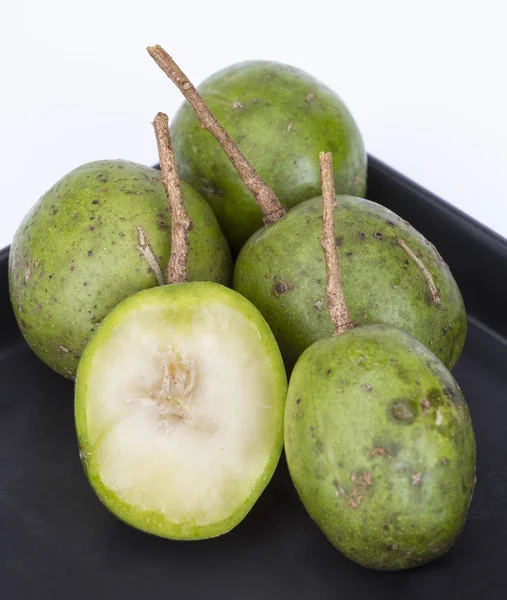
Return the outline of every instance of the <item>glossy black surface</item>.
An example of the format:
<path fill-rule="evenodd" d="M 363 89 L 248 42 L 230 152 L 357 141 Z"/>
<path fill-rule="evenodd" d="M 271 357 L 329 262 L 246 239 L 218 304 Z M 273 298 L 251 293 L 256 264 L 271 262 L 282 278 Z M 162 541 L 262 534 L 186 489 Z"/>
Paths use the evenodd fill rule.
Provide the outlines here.
<path fill-rule="evenodd" d="M 395 210 L 433 241 L 450 265 L 460 285 L 469 313 L 469 333 L 465 350 L 454 372 L 469 402 L 478 444 L 477 485 L 467 524 L 455 547 L 445 556 L 429 565 L 401 573 L 378 573 L 358 567 L 335 551 L 307 516 L 291 484 L 283 460 L 271 484 L 245 521 L 229 534 L 215 540 L 191 543 L 173 542 L 152 537 L 125 526 L 106 511 L 87 484 L 79 461 L 74 430 L 72 400 L 73 384 L 52 372 L 30 352 L 16 327 L 8 300 L 7 275 L 7 251 L 0 252 L 0 596 L 1 600 L 120 599 L 276 599 L 442 599 L 486 597 L 494 599 L 505 597 L 503 578 L 507 532 L 507 331 L 504 307 L 506 296 L 507 242 L 375 160 L 371 158 L 368 197 Z"/>

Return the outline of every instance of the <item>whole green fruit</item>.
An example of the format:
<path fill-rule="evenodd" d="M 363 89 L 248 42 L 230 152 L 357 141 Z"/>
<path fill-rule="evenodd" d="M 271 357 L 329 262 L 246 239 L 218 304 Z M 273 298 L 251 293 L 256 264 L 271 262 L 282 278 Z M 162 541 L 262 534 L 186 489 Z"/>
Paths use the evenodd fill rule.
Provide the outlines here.
<path fill-rule="evenodd" d="M 366 156 L 360 132 L 343 102 L 333 91 L 305 72 L 286 65 L 264 61 L 253 61 L 233 65 L 214 74 L 198 87 L 198 91 L 212 112 L 260 175 L 274 191 L 283 205 L 289 208 L 320 193 L 320 182 L 318 152 L 328 150 L 333 152 L 336 192 L 364 196 L 366 184 Z M 262 215 L 254 199 L 242 183 L 236 171 L 214 138 L 206 131 L 202 129 L 189 104 L 184 103 L 172 123 L 171 133 L 181 178 L 193 185 L 211 205 L 233 250 L 238 251 L 255 230 L 262 226 Z"/>
<path fill-rule="evenodd" d="M 391 211 L 368 200 L 350 197 L 339 197 L 335 228 L 337 244 L 340 248 L 342 282 L 345 299 L 355 324 L 386 323 L 408 331 L 435 353 L 449 369 L 455 364 L 462 350 L 466 334 L 466 315 L 460 291 L 448 267 L 433 246 L 416 230 Z M 256 232 L 243 248 L 237 260 L 234 275 L 234 288 L 256 305 L 269 324 L 277 339 L 287 367 L 291 368 L 304 350 L 314 342 L 334 334 L 326 303 L 326 279 L 325 264 L 320 244 L 322 217 L 322 198 L 318 197 L 300 204 L 274 224 Z M 422 263 L 433 279 L 438 295 L 436 300 L 427 279 L 417 263 L 400 244 L 401 239 Z"/>
<path fill-rule="evenodd" d="M 360 327 L 316 343 L 304 352 L 295 367 L 290 381 L 285 416 L 285 449 L 291 476 L 306 509 L 333 545 L 353 560 L 367 567 L 382 570 L 399 570 L 423 564 L 446 552 L 454 542 L 464 523 L 475 483 L 475 441 L 467 405 L 457 384 L 444 366 L 432 353 L 409 334 L 388 326 L 374 325 Z"/>
<path fill-rule="evenodd" d="M 213 537 L 229 531 L 246 516 L 270 480 L 280 457 L 283 441 L 283 421 L 287 382 L 282 359 L 271 331 L 255 307 L 234 291 L 210 282 L 195 282 L 162 286 L 142 291 L 127 298 L 108 314 L 84 352 L 76 377 L 75 416 L 81 457 L 88 479 L 102 502 L 116 515 L 130 525 L 162 537 L 191 540 Z"/>
<path fill-rule="evenodd" d="M 20 329 L 31 348 L 46 364 L 67 377 L 73 378 L 83 349 L 104 316 L 123 299 L 137 291 L 158 285 L 155 273 L 145 258 L 143 250 L 146 246 L 143 231 L 148 235 L 151 247 L 164 275 L 171 248 L 171 224 L 166 195 L 157 170 L 131 162 L 116 160 L 106 160 L 85 164 L 66 175 L 43 196 L 27 215 L 16 233 L 10 250 L 9 267 L 9 283 L 11 300 Z M 190 280 L 208 280 L 228 285 L 232 272 L 230 250 L 211 209 L 198 193 L 187 184 L 182 183 L 185 204 L 195 226 L 189 235 L 188 275 Z"/>

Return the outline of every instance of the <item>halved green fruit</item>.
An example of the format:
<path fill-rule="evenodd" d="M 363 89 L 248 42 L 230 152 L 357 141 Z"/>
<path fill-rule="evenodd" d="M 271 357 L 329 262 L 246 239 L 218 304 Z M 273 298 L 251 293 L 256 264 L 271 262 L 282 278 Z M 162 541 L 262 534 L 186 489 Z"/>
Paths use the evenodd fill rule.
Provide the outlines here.
<path fill-rule="evenodd" d="M 255 307 L 236 292 L 214 283 L 197 282 L 158 287 L 140 292 L 121 302 L 105 319 L 84 351 L 77 373 L 75 415 L 81 456 L 88 479 L 102 502 L 118 517 L 134 527 L 163 537 L 188 540 L 208 538 L 228 532 L 245 517 L 270 480 L 280 456 L 283 440 L 283 415 L 287 384 L 282 358 L 270 329 Z"/>

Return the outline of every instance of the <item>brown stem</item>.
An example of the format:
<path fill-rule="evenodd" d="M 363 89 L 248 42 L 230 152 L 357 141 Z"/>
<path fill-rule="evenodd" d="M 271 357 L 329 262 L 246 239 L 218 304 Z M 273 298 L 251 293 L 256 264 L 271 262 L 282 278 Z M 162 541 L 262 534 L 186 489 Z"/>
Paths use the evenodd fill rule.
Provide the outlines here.
<path fill-rule="evenodd" d="M 424 264 L 403 240 L 399 239 L 398 243 L 404 250 L 408 255 L 417 265 L 421 271 L 427 282 L 434 303 L 437 307 L 440 303 L 440 295 L 432 277 L 430 272 L 427 269 Z"/>
<path fill-rule="evenodd" d="M 171 144 L 168 123 L 168 118 L 166 114 L 159 112 L 154 119 L 153 124 L 157 141 L 161 173 L 161 180 L 164 186 L 168 200 L 171 217 L 171 251 L 167 271 L 167 281 L 170 284 L 187 282 L 187 267 L 189 246 L 188 241 L 188 232 L 194 226 L 188 215 L 184 203 L 174 155 Z"/>
<path fill-rule="evenodd" d="M 281 203 L 271 188 L 265 183 L 245 157 L 238 146 L 230 137 L 211 112 L 193 85 L 170 56 L 158 45 L 147 47 L 147 51 L 161 69 L 173 82 L 177 86 L 194 110 L 202 128 L 206 129 L 218 142 L 236 169 L 244 184 L 254 197 L 263 214 L 264 225 L 274 223 L 288 211 Z"/>
<path fill-rule="evenodd" d="M 319 156 L 321 178 L 323 209 L 321 245 L 324 251 L 326 267 L 326 291 L 328 311 L 335 330 L 335 334 L 339 334 L 354 328 L 355 324 L 351 320 L 350 314 L 344 299 L 340 273 L 340 265 L 335 233 L 335 221 L 337 204 L 334 181 L 333 171 L 332 154 L 321 152 Z"/>

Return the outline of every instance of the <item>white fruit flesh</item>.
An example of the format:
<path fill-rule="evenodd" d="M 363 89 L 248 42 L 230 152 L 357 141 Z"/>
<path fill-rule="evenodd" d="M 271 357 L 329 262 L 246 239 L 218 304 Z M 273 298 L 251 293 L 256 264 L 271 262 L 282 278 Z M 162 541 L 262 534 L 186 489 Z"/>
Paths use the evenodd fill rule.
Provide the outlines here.
<path fill-rule="evenodd" d="M 92 357 L 87 352 L 85 385 L 78 373 L 78 402 L 83 401 L 88 460 L 102 485 L 134 510 L 155 512 L 171 523 L 189 531 L 228 519 L 248 501 L 280 446 L 283 401 L 280 397 L 280 366 L 266 346 L 266 341 L 255 322 L 235 306 L 211 297 L 205 302 L 188 303 L 160 301 L 143 302 L 133 310 L 125 311 L 103 339 L 93 340 Z M 86 385 L 84 395 L 79 391 Z"/>

